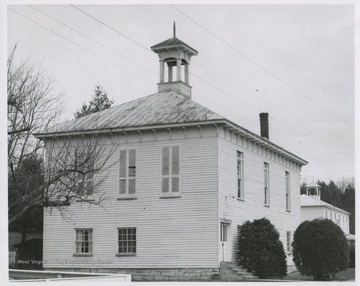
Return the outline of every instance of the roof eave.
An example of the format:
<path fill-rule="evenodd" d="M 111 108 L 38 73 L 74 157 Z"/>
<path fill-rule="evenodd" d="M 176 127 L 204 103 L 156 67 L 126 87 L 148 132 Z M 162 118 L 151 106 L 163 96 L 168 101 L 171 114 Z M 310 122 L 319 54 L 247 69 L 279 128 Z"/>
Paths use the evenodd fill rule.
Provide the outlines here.
<path fill-rule="evenodd" d="M 35 134 L 35 138 L 43 139 L 55 137 L 70 136 L 88 135 L 99 134 L 111 134 L 134 131 L 143 130 L 163 129 L 170 128 L 188 127 L 192 126 L 220 124 L 229 126 L 229 128 L 245 137 L 257 142 L 258 144 L 266 146 L 271 149 L 293 160 L 301 165 L 306 165 L 308 162 L 277 145 L 267 140 L 260 136 L 255 134 L 248 130 L 237 125 L 226 119 L 215 119 L 213 120 L 209 120 L 199 121 L 184 123 L 162 124 L 135 126 L 124 127 L 114 128 L 96 129 L 82 130 L 61 132 L 39 133 Z"/>
<path fill-rule="evenodd" d="M 239 131 L 240 133 L 246 137 L 250 138 L 255 141 L 256 141 L 261 145 L 265 145 L 269 147 L 271 149 L 275 150 L 280 153 L 288 157 L 289 157 L 300 164 L 301 165 L 305 165 L 309 162 L 305 160 L 286 150 L 281 147 L 262 137 L 226 119 L 224 119 L 227 125 Z"/>
<path fill-rule="evenodd" d="M 352 214 L 346 211 L 341 209 L 334 206 L 322 205 L 301 205 L 301 208 L 306 207 L 304 208 L 313 207 L 323 207 L 334 210 L 340 212 L 350 215 Z"/>
<path fill-rule="evenodd" d="M 113 128 L 95 129 L 79 130 L 58 132 L 54 132 L 38 133 L 34 134 L 35 137 L 41 139 L 56 137 L 71 136 L 82 135 L 103 134 L 128 132 L 142 130 L 164 129 L 173 128 L 186 127 L 204 125 L 216 124 L 220 124 L 224 123 L 223 120 L 215 119 L 213 120 L 197 121 L 185 123 L 160 124 L 134 126 Z"/>

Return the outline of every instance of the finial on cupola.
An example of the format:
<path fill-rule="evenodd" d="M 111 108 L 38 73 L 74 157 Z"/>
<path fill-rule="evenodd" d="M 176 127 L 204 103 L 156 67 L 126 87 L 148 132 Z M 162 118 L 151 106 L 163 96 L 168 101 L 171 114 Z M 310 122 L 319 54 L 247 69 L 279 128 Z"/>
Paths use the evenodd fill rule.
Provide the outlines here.
<path fill-rule="evenodd" d="M 176 35 L 176 25 L 174 20 L 173 29 L 173 36 L 175 39 Z"/>

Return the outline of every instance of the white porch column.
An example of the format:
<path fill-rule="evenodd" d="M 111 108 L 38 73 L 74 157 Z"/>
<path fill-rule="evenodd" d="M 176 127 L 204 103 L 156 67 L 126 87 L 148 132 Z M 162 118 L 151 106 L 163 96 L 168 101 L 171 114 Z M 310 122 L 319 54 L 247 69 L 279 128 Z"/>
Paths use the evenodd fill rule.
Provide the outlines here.
<path fill-rule="evenodd" d="M 164 60 L 160 60 L 160 83 L 163 83 L 164 81 Z"/>
<path fill-rule="evenodd" d="M 185 65 L 185 83 L 188 84 L 189 84 L 189 65 L 187 62 Z"/>
<path fill-rule="evenodd" d="M 181 81 L 181 59 L 177 59 L 177 81 Z"/>
<path fill-rule="evenodd" d="M 168 82 L 172 82 L 173 80 L 172 70 L 172 66 L 170 65 L 168 65 Z"/>

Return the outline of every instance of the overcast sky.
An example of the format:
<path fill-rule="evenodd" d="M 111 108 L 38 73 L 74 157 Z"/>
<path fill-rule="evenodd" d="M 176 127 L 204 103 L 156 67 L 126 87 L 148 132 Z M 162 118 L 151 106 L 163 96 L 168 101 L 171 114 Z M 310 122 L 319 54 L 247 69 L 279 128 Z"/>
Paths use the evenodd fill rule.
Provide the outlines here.
<path fill-rule="evenodd" d="M 192 58 L 190 64 L 190 83 L 193 87 L 191 99 L 259 135 L 259 112 L 268 112 L 270 117 L 270 140 L 276 144 L 310 162 L 302 170 L 302 181 L 338 179 L 351 177 L 355 175 L 354 100 L 354 10 L 352 5 L 153 5 L 149 6 L 101 5 L 56 5 L 9 5 L 8 10 L 8 31 L 7 44 L 10 51 L 17 42 L 16 57 L 18 61 L 27 59 L 36 66 L 41 65 L 56 82 L 54 93 L 62 92 L 66 109 L 61 120 L 72 119 L 75 111 L 91 98 L 95 84 L 101 84 L 116 105 L 155 93 L 159 79 L 159 69 L 158 56 L 150 50 L 151 46 L 172 37 L 174 20 L 177 37 L 198 51 L 198 56 Z"/>

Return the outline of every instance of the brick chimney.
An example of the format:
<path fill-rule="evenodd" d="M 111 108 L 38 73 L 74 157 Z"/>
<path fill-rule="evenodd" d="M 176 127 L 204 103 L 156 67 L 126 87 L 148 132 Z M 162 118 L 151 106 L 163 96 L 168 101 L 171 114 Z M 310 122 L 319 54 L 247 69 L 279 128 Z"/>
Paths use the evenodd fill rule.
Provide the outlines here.
<path fill-rule="evenodd" d="M 260 129 L 261 137 L 265 137 L 263 138 L 269 139 L 269 126 L 268 117 L 268 113 L 260 113 Z"/>

